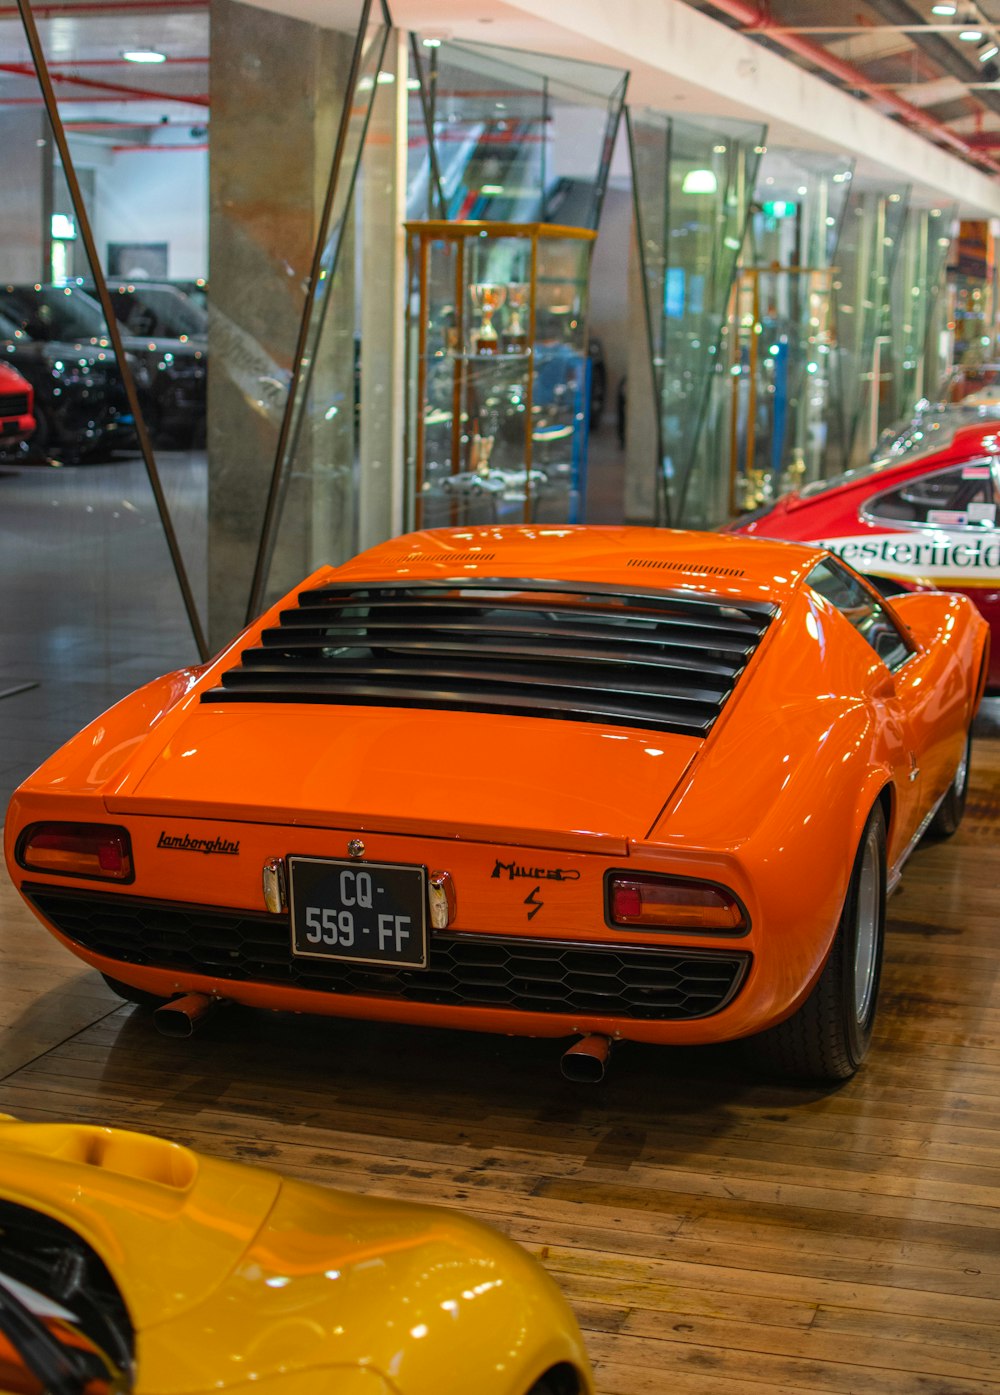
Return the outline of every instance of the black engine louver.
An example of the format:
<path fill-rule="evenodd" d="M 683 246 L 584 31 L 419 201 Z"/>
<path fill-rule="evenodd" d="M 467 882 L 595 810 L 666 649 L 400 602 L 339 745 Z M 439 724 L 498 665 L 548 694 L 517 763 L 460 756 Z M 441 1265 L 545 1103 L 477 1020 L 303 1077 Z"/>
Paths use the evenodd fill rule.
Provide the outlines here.
<path fill-rule="evenodd" d="M 479 577 L 329 585 L 298 593 L 297 605 L 281 612 L 278 626 L 264 630 L 259 647 L 245 649 L 238 664 L 221 675 L 221 685 L 202 694 L 203 702 L 289 702 L 483 711 L 631 726 L 705 736 L 775 613 L 771 604 L 754 601 L 729 602 L 680 592 L 626 589 L 606 585 Z"/>

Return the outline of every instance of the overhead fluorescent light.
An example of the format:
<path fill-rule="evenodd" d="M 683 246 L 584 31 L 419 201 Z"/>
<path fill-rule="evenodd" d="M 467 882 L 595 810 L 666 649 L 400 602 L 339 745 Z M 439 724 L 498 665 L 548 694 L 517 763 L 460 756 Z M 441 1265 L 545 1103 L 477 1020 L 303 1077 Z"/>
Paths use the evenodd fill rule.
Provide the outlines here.
<path fill-rule="evenodd" d="M 957 6 L 954 4 L 943 4 L 932 5 L 931 10 L 932 14 L 938 16 L 954 16 L 957 12 Z"/>
<path fill-rule="evenodd" d="M 978 52 L 978 58 L 981 63 L 985 63 L 1000 53 L 1000 44 L 992 43 Z"/>
<path fill-rule="evenodd" d="M 166 55 L 159 51 L 151 49 L 136 49 L 122 52 L 121 57 L 127 61 L 135 63 L 158 64 L 166 61 Z"/>
<path fill-rule="evenodd" d="M 51 237 L 55 240 L 75 240 L 77 236 L 75 222 L 70 216 L 60 213 L 54 213 L 51 217 Z"/>
<path fill-rule="evenodd" d="M 983 35 L 982 31 L 974 29 L 968 29 L 960 32 L 958 38 L 964 42 L 977 42 L 983 39 Z"/>
<path fill-rule="evenodd" d="M 717 192 L 718 182 L 715 173 L 710 169 L 690 169 L 684 176 L 682 183 L 682 192 L 689 194 L 713 194 Z"/>

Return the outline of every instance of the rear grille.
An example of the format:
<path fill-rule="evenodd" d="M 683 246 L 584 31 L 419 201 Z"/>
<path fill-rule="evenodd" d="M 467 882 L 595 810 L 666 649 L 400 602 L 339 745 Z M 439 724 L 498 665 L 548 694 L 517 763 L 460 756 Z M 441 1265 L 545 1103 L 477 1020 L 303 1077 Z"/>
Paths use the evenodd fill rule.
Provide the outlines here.
<path fill-rule="evenodd" d="M 0 417 L 26 416 L 29 412 L 29 399 L 27 393 L 0 395 Z"/>
<path fill-rule="evenodd" d="M 239 664 L 221 675 L 221 685 L 203 694 L 202 701 L 300 702 L 474 710 L 627 725 L 706 736 L 775 612 L 769 604 L 752 601 L 727 602 L 676 592 L 533 580 L 456 578 L 438 581 L 336 584 L 298 593 L 297 605 L 281 612 L 278 625 L 264 630 L 260 646 L 244 650 Z"/>
<path fill-rule="evenodd" d="M 25 885 L 24 892 L 34 906 L 65 935 L 84 948 L 120 962 L 157 968 L 192 971 L 218 978 L 437 1005 L 506 1008 L 543 1013 L 588 1013 L 647 1020 L 689 1020 L 717 1013 L 736 995 L 751 962 L 749 953 L 642 948 L 469 935 L 432 934 L 428 969 L 379 969 L 292 957 L 288 917 L 212 909 L 117 896 Z"/>

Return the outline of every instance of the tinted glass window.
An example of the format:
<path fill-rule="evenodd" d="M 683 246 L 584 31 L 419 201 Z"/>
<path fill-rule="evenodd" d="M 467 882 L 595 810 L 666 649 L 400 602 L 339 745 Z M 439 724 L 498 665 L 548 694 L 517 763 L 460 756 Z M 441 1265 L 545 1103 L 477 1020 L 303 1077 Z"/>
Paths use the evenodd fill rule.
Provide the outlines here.
<path fill-rule="evenodd" d="M 33 339 L 48 342 L 102 337 L 107 331 L 99 305 L 82 292 L 72 288 L 8 286 L 0 289 L 0 307 L 6 317 Z"/>
<path fill-rule="evenodd" d="M 893 670 L 899 667 L 911 653 L 911 647 L 878 599 L 856 578 L 833 559 L 819 563 L 808 575 L 807 584 L 843 614 L 887 666 Z"/>
<path fill-rule="evenodd" d="M 996 521 L 996 493 L 989 460 L 965 461 L 947 470 L 917 478 L 875 497 L 866 505 L 865 512 L 873 518 L 934 526 L 988 526 Z"/>
<path fill-rule="evenodd" d="M 207 332 L 207 314 L 172 287 L 142 287 L 134 289 L 123 288 L 112 292 L 112 300 L 117 318 L 134 334 L 141 336 L 156 335 L 177 338 L 184 336 L 205 336 Z"/>

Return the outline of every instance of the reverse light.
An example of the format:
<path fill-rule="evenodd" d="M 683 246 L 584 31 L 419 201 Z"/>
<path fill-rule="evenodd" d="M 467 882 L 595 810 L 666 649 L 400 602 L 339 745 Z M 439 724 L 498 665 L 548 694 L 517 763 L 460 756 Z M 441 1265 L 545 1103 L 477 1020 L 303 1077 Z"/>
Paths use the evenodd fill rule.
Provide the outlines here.
<path fill-rule="evenodd" d="M 123 827 L 99 824 L 60 822 L 41 822 L 29 826 L 20 836 L 16 850 L 16 860 L 24 870 L 121 882 L 131 881 L 133 875 L 130 841 L 127 830 Z"/>
<path fill-rule="evenodd" d="M 740 900 L 731 892 L 719 885 L 690 879 L 651 875 L 619 874 L 608 876 L 608 918 L 610 924 L 653 930 L 674 930 L 684 933 L 710 933 L 726 935 L 744 935 L 749 929 L 749 918 Z"/>

